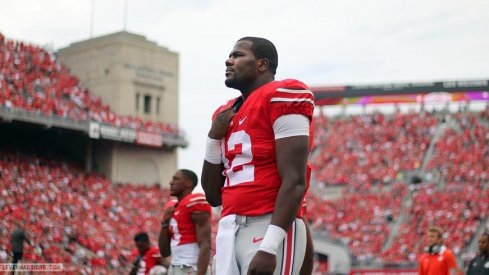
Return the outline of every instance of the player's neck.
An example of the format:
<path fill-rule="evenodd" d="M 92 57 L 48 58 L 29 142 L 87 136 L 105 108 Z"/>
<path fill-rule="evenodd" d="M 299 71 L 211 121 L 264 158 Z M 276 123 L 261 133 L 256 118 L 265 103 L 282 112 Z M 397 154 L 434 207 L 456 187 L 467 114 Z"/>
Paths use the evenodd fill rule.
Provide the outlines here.
<path fill-rule="evenodd" d="M 244 102 L 248 96 L 254 91 L 260 87 L 273 81 L 274 81 L 274 76 L 270 74 L 263 74 L 254 81 L 245 87 L 243 87 L 240 91 L 242 95 L 243 99 Z"/>
<path fill-rule="evenodd" d="M 192 193 L 191 189 L 190 191 L 185 191 L 180 194 L 177 198 L 178 198 L 178 201 L 180 201 L 188 195 Z"/>

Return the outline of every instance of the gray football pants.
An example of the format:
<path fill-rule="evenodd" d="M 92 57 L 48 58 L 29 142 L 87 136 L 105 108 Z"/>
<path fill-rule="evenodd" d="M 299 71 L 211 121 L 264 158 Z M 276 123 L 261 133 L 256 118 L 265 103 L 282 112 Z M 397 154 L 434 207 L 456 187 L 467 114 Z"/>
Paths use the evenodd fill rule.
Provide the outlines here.
<path fill-rule="evenodd" d="M 237 216 L 236 221 L 238 225 L 235 242 L 236 258 L 241 275 L 246 275 L 252 259 L 258 251 L 262 238 L 264 237 L 271 220 L 271 214 L 255 217 Z M 304 223 L 301 219 L 296 218 L 290 229 L 288 230 L 287 235 L 284 240 L 280 245 L 276 256 L 277 264 L 274 275 L 286 275 L 299 274 L 304 258 L 306 246 L 306 231 Z"/>

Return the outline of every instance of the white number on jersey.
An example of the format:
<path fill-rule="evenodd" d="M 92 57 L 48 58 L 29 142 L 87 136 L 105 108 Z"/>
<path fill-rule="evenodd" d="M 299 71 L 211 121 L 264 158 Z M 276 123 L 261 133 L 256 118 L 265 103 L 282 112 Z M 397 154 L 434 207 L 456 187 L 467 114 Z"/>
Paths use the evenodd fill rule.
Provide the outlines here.
<path fill-rule="evenodd" d="M 171 246 L 175 246 L 179 244 L 180 243 L 181 235 L 179 232 L 178 225 L 177 221 L 173 218 L 171 218 L 170 221 L 169 225 L 172 229 L 173 233 L 173 236 L 171 240 Z"/>
<path fill-rule="evenodd" d="M 253 157 L 251 146 L 251 138 L 244 130 L 240 130 L 231 134 L 228 141 L 227 146 L 228 153 L 232 151 L 236 150 L 234 160 L 231 162 L 224 157 L 224 163 L 226 168 L 225 172 L 229 186 L 230 186 L 246 182 L 250 182 L 254 181 L 254 165 L 249 163 L 253 162 L 252 161 Z"/>

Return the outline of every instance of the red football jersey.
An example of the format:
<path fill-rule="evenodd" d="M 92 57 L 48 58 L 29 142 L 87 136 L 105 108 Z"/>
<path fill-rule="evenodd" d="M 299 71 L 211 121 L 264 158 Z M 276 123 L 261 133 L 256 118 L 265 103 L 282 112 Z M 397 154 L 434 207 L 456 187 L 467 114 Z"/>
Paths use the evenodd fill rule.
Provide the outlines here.
<path fill-rule="evenodd" d="M 170 207 L 175 206 L 178 202 L 178 200 L 176 199 L 170 199 L 164 206 L 164 210 L 165 210 Z"/>
<path fill-rule="evenodd" d="M 191 215 L 194 212 L 208 212 L 211 217 L 212 211 L 211 207 L 206 200 L 205 195 L 201 193 L 197 193 L 193 194 L 190 194 L 184 197 L 181 201 L 176 204 L 176 208 L 170 221 L 170 225 L 169 229 L 171 238 L 171 247 L 179 246 L 184 244 L 193 243 L 197 242 L 195 227 L 194 223 L 192 222 Z"/>
<path fill-rule="evenodd" d="M 223 141 L 221 139 L 222 159 L 225 169 L 223 174 L 226 178 L 222 191 L 222 216 L 233 214 L 252 216 L 262 215 L 273 212 L 276 199 L 281 183 L 275 156 L 275 137 L 273 127 L 274 121 L 282 115 L 297 114 L 307 116 L 311 124 L 309 135 L 311 149 L 313 138 L 313 131 L 312 122 L 314 106 L 314 97 L 305 84 L 296 80 L 289 79 L 281 81 L 274 81 L 266 84 L 251 93 L 234 117 Z M 231 106 L 238 99 L 234 99 L 219 108 L 214 114 L 213 119 L 222 110 Z M 309 186 L 310 167 L 308 163 L 307 180 Z M 303 212 L 299 211 L 298 216 Z"/>
<path fill-rule="evenodd" d="M 158 259 L 161 258 L 161 255 L 158 247 L 151 247 L 145 254 L 141 260 L 139 264 L 139 267 L 137 273 L 139 275 L 145 275 L 149 274 L 149 272 L 154 266 L 158 264 Z"/>

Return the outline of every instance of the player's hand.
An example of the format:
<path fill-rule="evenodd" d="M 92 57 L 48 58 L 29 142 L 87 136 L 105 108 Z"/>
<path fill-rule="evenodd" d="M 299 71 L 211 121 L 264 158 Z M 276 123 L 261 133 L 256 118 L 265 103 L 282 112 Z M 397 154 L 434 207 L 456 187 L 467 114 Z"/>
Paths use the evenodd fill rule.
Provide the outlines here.
<path fill-rule="evenodd" d="M 248 271 L 248 275 L 271 275 L 273 274 L 276 267 L 276 256 L 272 254 L 259 250 L 258 251 L 253 258 L 250 264 Z"/>
<path fill-rule="evenodd" d="M 213 120 L 211 128 L 208 135 L 210 139 L 215 139 L 219 140 L 225 137 L 226 134 L 229 126 L 231 122 L 235 115 L 234 111 L 233 111 L 232 107 L 228 107 L 230 108 L 225 109 L 216 115 L 215 119 Z"/>
<path fill-rule="evenodd" d="M 164 210 L 163 218 L 162 222 L 165 223 L 169 223 L 169 222 L 173 215 L 175 208 L 176 207 L 172 206 L 167 208 Z"/>

